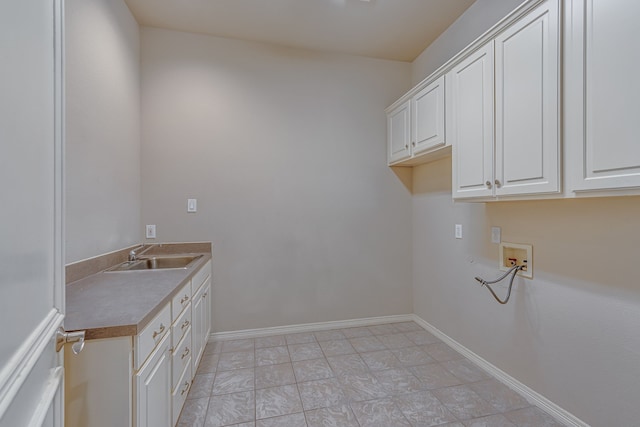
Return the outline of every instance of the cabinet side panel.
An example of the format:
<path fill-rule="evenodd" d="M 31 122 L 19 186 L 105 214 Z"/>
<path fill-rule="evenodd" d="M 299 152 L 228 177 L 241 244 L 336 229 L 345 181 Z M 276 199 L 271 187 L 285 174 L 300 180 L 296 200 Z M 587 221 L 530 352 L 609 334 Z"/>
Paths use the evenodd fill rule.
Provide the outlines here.
<path fill-rule="evenodd" d="M 132 426 L 132 420 L 131 404 L 132 398 L 132 368 L 133 364 L 132 343 L 131 337 L 87 341 L 83 350 L 80 354 L 76 355 L 69 351 L 65 351 L 65 427 L 95 427 Z"/>

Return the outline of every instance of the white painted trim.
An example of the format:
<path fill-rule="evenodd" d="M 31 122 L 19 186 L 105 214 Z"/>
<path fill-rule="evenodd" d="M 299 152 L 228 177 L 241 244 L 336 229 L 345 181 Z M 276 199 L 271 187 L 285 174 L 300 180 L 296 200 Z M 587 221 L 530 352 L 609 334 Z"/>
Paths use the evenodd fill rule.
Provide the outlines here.
<path fill-rule="evenodd" d="M 47 346 L 49 346 L 57 328 L 62 325 L 64 316 L 55 309 L 52 309 L 47 315 L 26 339 L 4 367 L 0 373 L 0 420 L 3 416 L 25 381 Z"/>
<path fill-rule="evenodd" d="M 56 404 L 55 399 L 56 394 L 61 390 L 60 386 L 62 381 L 64 371 L 63 367 L 59 366 L 52 370 L 50 377 L 47 383 L 41 399 L 35 410 L 32 418 L 29 424 L 29 427 L 42 427 L 44 420 L 52 406 Z"/>
<path fill-rule="evenodd" d="M 486 371 L 507 386 L 525 397 L 531 403 L 535 405 L 563 424 L 573 427 L 589 427 L 589 425 L 572 414 L 551 401 L 503 371 L 470 350 L 415 314 L 410 318 L 428 331 L 440 339 L 452 348 Z"/>
<path fill-rule="evenodd" d="M 224 332 L 211 333 L 208 342 L 240 339 L 256 338 L 268 336 L 318 331 L 354 327 L 371 326 L 381 324 L 414 321 L 414 315 L 410 314 L 395 315 L 376 317 L 323 322 L 263 328 Z"/>

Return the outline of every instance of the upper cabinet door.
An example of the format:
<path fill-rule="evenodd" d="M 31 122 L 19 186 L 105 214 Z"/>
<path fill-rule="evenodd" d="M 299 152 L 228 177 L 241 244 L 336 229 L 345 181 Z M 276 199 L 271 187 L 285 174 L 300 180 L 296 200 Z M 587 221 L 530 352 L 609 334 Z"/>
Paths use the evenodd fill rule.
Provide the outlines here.
<path fill-rule="evenodd" d="M 537 7 L 496 37 L 495 42 L 496 125 L 495 188 L 495 195 L 506 195 L 560 192 L 559 91 L 560 65 L 559 54 L 559 2 L 546 1 Z"/>
<path fill-rule="evenodd" d="M 424 88 L 413 97 L 412 114 L 413 112 L 413 132 L 412 151 L 413 155 L 438 147 L 445 145 L 444 124 L 445 126 L 444 105 L 444 87 L 445 83 L 443 75 L 435 81 Z"/>
<path fill-rule="evenodd" d="M 584 190 L 618 189 L 640 187 L 640 144 L 638 134 L 640 130 L 640 80 L 637 75 L 640 68 L 640 51 L 635 44 L 638 37 L 638 17 L 640 13 L 640 2 L 624 0 L 575 0 L 568 3 L 569 22 L 571 26 L 568 62 L 569 71 L 576 81 L 568 93 L 568 116 L 571 121 L 571 131 L 567 137 L 571 145 L 573 159 L 572 189 L 577 191 Z"/>
<path fill-rule="evenodd" d="M 493 184 L 494 106 L 493 102 L 494 96 L 494 62 L 493 41 L 469 56 L 451 70 L 447 75 L 447 95 L 446 99 L 447 111 L 447 139 L 452 144 L 453 162 L 453 198 L 484 197 L 493 195 Z"/>
<path fill-rule="evenodd" d="M 402 104 L 388 114 L 387 118 L 388 140 L 388 163 L 392 163 L 404 159 L 409 158 L 411 153 L 410 149 L 411 135 L 410 123 L 411 101 L 408 100 Z"/>

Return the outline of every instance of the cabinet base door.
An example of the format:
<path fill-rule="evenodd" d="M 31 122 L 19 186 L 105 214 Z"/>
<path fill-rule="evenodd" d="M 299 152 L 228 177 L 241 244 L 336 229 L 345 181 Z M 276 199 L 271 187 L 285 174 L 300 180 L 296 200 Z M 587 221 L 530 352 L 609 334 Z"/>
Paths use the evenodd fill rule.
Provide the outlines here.
<path fill-rule="evenodd" d="M 171 362 L 169 353 L 170 339 L 170 334 L 167 334 L 147 363 L 142 367 L 135 377 L 136 387 L 136 400 L 135 404 L 136 412 L 136 427 L 172 427 L 171 376 Z"/>

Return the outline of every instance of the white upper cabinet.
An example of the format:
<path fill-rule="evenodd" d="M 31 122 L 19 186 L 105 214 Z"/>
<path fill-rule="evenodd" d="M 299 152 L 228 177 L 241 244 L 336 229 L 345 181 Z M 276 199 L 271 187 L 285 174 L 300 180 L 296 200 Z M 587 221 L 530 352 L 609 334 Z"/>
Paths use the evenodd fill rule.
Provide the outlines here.
<path fill-rule="evenodd" d="M 440 149 L 446 145 L 445 134 L 445 77 L 442 75 L 433 81 L 421 83 L 406 94 L 397 102 L 387 110 L 388 144 L 388 165 L 410 166 L 427 162 L 438 158 L 443 154 Z"/>
<path fill-rule="evenodd" d="M 409 158 L 411 154 L 410 148 L 411 138 L 410 118 L 411 100 L 406 101 L 387 113 L 388 148 L 388 160 L 389 164 Z"/>
<path fill-rule="evenodd" d="M 491 42 L 466 58 L 451 70 L 447 76 L 448 87 L 447 96 L 447 134 L 453 150 L 453 198 L 493 196 L 493 152 L 494 138 L 493 69 L 494 65 L 493 52 L 493 43 Z"/>
<path fill-rule="evenodd" d="M 444 128 L 445 123 L 444 102 L 444 76 L 442 76 L 435 81 L 425 87 L 412 97 L 412 132 L 412 155 L 414 155 L 445 145 Z"/>
<path fill-rule="evenodd" d="M 560 191 L 560 174 L 559 170 L 560 148 L 559 80 L 560 76 L 559 57 L 559 17 L 558 2 L 548 1 L 533 10 L 496 37 L 495 42 L 496 125 L 495 130 L 495 176 L 494 183 L 496 195 L 513 195 L 539 193 L 555 193 Z"/>
<path fill-rule="evenodd" d="M 447 137 L 453 148 L 453 197 L 457 199 L 531 195 L 545 193 L 556 193 L 560 192 L 559 87 L 560 65 L 559 56 L 559 2 L 546 0 L 495 36 L 495 38 L 457 64 L 447 75 Z"/>
<path fill-rule="evenodd" d="M 638 135 L 640 128 L 640 80 L 637 73 L 640 68 L 640 51 L 635 44 L 638 37 L 638 26 L 637 19 L 640 14 L 640 2 L 624 0 L 575 0 L 567 2 L 568 30 L 566 58 L 567 72 L 570 76 L 566 93 L 567 139 L 571 156 L 570 189 L 576 191 L 627 189 L 640 187 L 640 143 Z"/>

